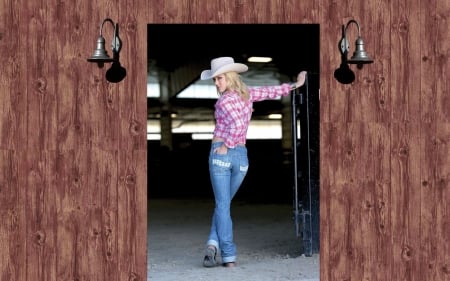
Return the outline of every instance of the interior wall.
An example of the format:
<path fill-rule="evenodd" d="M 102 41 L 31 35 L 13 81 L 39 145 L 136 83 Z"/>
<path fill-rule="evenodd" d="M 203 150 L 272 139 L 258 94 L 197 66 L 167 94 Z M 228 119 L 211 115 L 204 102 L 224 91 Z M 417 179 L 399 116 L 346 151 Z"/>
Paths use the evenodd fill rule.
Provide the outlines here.
<path fill-rule="evenodd" d="M 321 27 L 321 125 L 321 191 L 321 246 L 320 261 L 321 280 L 449 280 L 449 212 L 450 107 L 448 76 L 450 3 L 446 0 L 376 1 L 234 1 L 89 1 L 4 1 L 0 2 L 0 59 L 2 64 L 0 105 L 0 214 L 1 280 L 146 280 L 146 274 L 146 103 L 146 25 L 152 23 L 318 23 Z M 367 50 L 375 62 L 359 70 L 353 67 L 356 78 L 353 84 L 343 85 L 334 80 L 333 73 L 341 62 L 337 47 L 342 25 L 352 18 L 358 20 Z M 128 75 L 119 83 L 108 83 L 104 76 L 107 68 L 99 68 L 86 60 L 95 47 L 101 21 L 108 16 L 119 24 L 123 47 L 119 58 Z M 294 38 L 276 38 L 274 42 L 293 44 Z M 105 26 L 105 36 L 108 43 L 112 30 Z M 295 38 L 302 43 L 307 42 L 305 38 Z"/>

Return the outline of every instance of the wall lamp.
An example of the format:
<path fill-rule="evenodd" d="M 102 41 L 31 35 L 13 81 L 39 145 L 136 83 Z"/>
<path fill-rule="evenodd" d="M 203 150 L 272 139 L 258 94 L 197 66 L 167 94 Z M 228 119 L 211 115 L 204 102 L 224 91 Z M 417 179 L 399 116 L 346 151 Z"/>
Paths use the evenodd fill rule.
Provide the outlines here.
<path fill-rule="evenodd" d="M 119 58 L 119 54 L 122 46 L 122 42 L 118 34 L 119 30 L 118 24 L 113 22 L 110 18 L 105 18 L 102 22 L 100 26 L 100 34 L 97 40 L 96 47 L 92 56 L 87 59 L 90 63 L 91 62 L 97 63 L 99 67 L 103 67 L 104 63 L 112 62 L 111 68 L 107 71 L 106 76 L 107 80 L 111 82 L 120 82 L 126 75 L 126 70 L 120 65 Z M 112 59 L 108 54 L 105 48 L 105 39 L 103 36 L 103 25 L 108 22 L 111 23 L 114 28 L 114 32 L 112 42 Z"/>
<path fill-rule="evenodd" d="M 362 68 L 364 64 L 368 64 L 373 63 L 373 61 L 364 49 L 364 43 L 361 36 L 360 27 L 359 23 L 355 20 L 351 19 L 347 24 L 342 26 L 342 37 L 339 42 L 338 46 L 341 54 L 341 64 L 339 68 L 335 71 L 335 78 L 340 82 L 346 84 L 353 82 L 355 78 L 354 74 L 347 65 L 350 64 L 356 64 L 358 69 Z M 356 24 L 358 32 L 358 36 L 355 42 L 355 50 L 351 58 L 347 59 L 348 54 L 350 46 L 349 41 L 347 37 L 347 29 L 352 23 Z"/>

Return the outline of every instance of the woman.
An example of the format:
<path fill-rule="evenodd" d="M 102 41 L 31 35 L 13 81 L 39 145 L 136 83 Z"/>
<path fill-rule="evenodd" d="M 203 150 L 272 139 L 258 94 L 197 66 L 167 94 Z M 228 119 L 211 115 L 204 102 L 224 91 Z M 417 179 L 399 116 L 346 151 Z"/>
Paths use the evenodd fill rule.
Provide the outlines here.
<path fill-rule="evenodd" d="M 241 185 L 246 175 L 249 166 L 246 145 L 246 139 L 247 131 L 252 114 L 252 104 L 256 102 L 288 95 L 291 91 L 303 85 L 306 78 L 306 72 L 302 71 L 298 75 L 296 83 L 291 84 L 285 83 L 278 86 L 247 87 L 238 74 L 249 70 L 246 65 L 234 62 L 232 57 L 221 57 L 211 60 L 211 69 L 201 72 L 201 80 L 213 79 L 217 89 L 219 97 L 215 105 L 215 118 L 216 122 L 209 157 L 209 170 L 215 201 L 215 206 L 210 233 L 206 245 L 206 253 L 202 264 L 206 267 L 213 267 L 217 265 L 216 256 L 220 248 L 223 266 L 234 267 L 236 263 L 236 247 L 233 241 L 233 230 L 230 212 L 231 201 Z"/>

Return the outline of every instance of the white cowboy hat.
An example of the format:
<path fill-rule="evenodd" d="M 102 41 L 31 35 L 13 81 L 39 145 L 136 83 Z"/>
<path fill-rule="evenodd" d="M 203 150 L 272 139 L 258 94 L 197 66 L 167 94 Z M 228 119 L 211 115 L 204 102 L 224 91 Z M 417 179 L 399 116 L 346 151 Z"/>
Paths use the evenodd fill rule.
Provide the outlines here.
<path fill-rule="evenodd" d="M 221 57 L 211 60 L 211 69 L 202 71 L 201 76 L 201 80 L 205 80 L 210 79 L 220 74 L 221 74 L 232 71 L 239 73 L 244 72 L 248 70 L 248 66 L 244 64 L 239 63 L 235 63 L 233 58 L 229 57 Z"/>

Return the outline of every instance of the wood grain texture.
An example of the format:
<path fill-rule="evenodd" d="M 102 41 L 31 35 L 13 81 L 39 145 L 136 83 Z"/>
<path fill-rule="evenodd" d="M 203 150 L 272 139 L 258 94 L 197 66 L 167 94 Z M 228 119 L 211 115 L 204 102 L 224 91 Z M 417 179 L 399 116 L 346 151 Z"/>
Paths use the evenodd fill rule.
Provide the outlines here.
<path fill-rule="evenodd" d="M 435 39 L 430 42 L 437 42 L 436 47 L 436 60 L 434 64 L 436 68 L 435 76 L 430 76 L 430 80 L 436 81 L 436 89 L 437 97 L 436 110 L 438 113 L 438 122 L 450 123 L 450 99 L 449 95 L 450 91 L 450 83 L 448 78 L 450 71 L 450 43 L 448 39 L 450 36 L 450 1 L 437 1 L 435 13 L 433 15 L 435 19 L 435 23 L 431 27 L 437 30 Z"/>
<path fill-rule="evenodd" d="M 422 222 L 420 258 L 421 270 L 424 279 L 429 280 L 446 280 L 448 277 L 448 267 L 445 263 L 449 258 L 449 249 L 448 245 L 443 245 L 438 242 L 443 241 L 450 231 L 449 218 L 448 202 L 450 202 L 449 189 L 449 167 L 448 163 L 450 156 L 450 150 L 448 146 L 450 139 L 449 128 L 449 124 L 434 124 L 423 127 L 423 135 L 426 135 L 421 144 L 421 149 L 423 153 L 423 158 L 420 162 L 424 165 L 421 175 L 421 222 Z"/>
<path fill-rule="evenodd" d="M 26 117 L 27 109 L 25 79 L 25 72 L 26 66 L 24 56 L 17 52 L 20 46 L 24 44 L 24 37 L 18 36 L 23 30 L 23 25 L 20 20 L 21 12 L 20 5 L 15 1 L 0 1 L 0 23 L 1 27 L 0 32 L 0 53 L 2 65 L 2 71 L 0 77 L 0 85 L 2 94 L 0 112 L 1 123 L 0 136 L 0 149 L 23 149 L 26 145 L 25 138 L 26 140 Z"/>
<path fill-rule="evenodd" d="M 390 227 L 389 206 L 391 191 L 389 175 L 385 175 L 385 170 L 389 165 L 390 152 L 388 148 L 390 128 L 384 125 L 376 123 L 351 122 L 353 123 L 324 123 L 323 133 L 330 133 L 329 142 L 321 145 L 322 159 L 326 159 L 329 166 L 323 173 L 327 175 L 326 180 L 321 182 L 321 189 L 329 192 L 321 192 L 321 235 L 326 234 L 321 239 L 321 254 L 326 251 L 329 255 L 321 256 L 321 265 L 325 265 L 325 270 L 321 267 L 321 278 L 325 280 L 346 280 L 352 278 L 360 280 L 389 280 L 389 271 L 384 270 L 390 265 Z"/>
<path fill-rule="evenodd" d="M 25 190 L 20 188 L 21 181 L 19 175 L 19 165 L 18 160 L 20 155 L 16 155 L 15 151 L 9 150 L 1 150 L 0 153 L 0 217 L 2 218 L 0 221 L 0 253 L 0 276 L 1 280 L 26 280 L 26 268 L 24 260 L 26 256 L 26 251 L 27 245 L 22 241 L 27 241 L 26 220 L 25 210 L 20 206 L 23 206 L 25 201 Z"/>
<path fill-rule="evenodd" d="M 391 129 L 391 137 L 392 141 L 391 146 L 391 175 L 393 192 L 391 197 L 392 209 L 392 251 L 393 259 L 391 277 L 394 280 L 423 280 L 421 273 L 417 268 L 420 268 L 420 241 L 421 225 L 420 214 L 421 210 L 420 197 L 420 176 L 421 172 L 420 153 L 420 125 L 416 123 L 402 122 L 397 123 L 393 123 Z"/>
<path fill-rule="evenodd" d="M 189 0 L 83 1 L 20 1 L 2 0 L 0 4 L 0 61 L 3 67 L 0 77 L 0 250 L 0 281 L 40 280 L 44 281 L 77 280 L 146 280 L 146 200 L 147 196 L 146 97 L 146 32 L 148 23 L 320 23 L 321 58 L 320 66 L 321 108 L 320 156 L 321 160 L 320 221 L 321 281 L 350 280 L 376 280 L 440 281 L 449 280 L 450 226 L 449 221 L 450 127 L 449 68 L 450 4 L 447 0 L 355 1 L 236 0 L 232 1 Z M 353 18 L 359 21 L 366 49 L 375 61 L 359 70 L 352 66 L 356 80 L 350 85 L 339 84 L 332 74 L 342 61 L 337 47 L 343 25 Z M 119 83 L 106 82 L 105 75 L 109 65 L 102 68 L 86 61 L 94 49 L 101 21 L 108 17 L 119 23 L 119 33 L 124 45 L 119 58 L 128 75 Z M 110 41 L 111 26 L 105 26 L 105 40 Z M 352 44 L 356 33 L 352 26 L 349 36 Z"/>
<path fill-rule="evenodd" d="M 448 190 L 442 189 L 440 183 L 449 183 L 445 179 L 441 182 L 442 169 L 446 170 L 444 162 L 449 160 L 440 161 L 448 158 L 450 149 L 442 150 L 446 145 L 446 124 L 437 125 L 437 119 L 446 115 L 441 115 L 442 109 L 447 106 L 439 88 L 442 83 L 441 79 L 430 79 L 430 77 L 441 77 L 442 64 L 438 62 L 442 57 L 439 51 L 441 45 L 438 40 L 443 34 L 438 20 L 441 11 L 437 9 L 437 0 L 429 3 L 421 3 L 421 17 L 423 21 L 421 28 L 421 33 L 425 42 L 421 44 L 421 73 L 423 73 L 421 81 L 421 128 L 422 132 L 421 149 L 422 157 L 421 162 L 423 166 L 421 174 L 421 218 L 422 226 L 421 236 L 420 261 L 423 280 L 444 280 L 445 276 L 442 271 L 446 266 L 440 268 L 440 261 L 449 260 L 445 256 L 449 249 L 438 244 L 444 234 L 448 232 L 448 213 L 443 205 L 449 205 Z M 427 26 L 436 26 L 434 29 L 428 29 Z M 438 137 L 438 128 L 443 135 Z"/>
<path fill-rule="evenodd" d="M 424 257 L 428 264 L 428 268 L 423 267 L 423 272 L 426 272 L 425 279 L 429 276 L 436 276 L 435 280 L 445 280 L 449 279 L 450 272 L 449 268 L 450 252 L 450 246 L 448 240 L 450 229 L 450 208 L 448 207 L 450 200 L 450 165 L 447 163 L 450 163 L 450 123 L 437 123 L 436 130 L 437 137 L 436 142 L 431 143 L 431 147 L 437 145 L 435 162 L 436 167 L 435 182 L 432 193 L 436 199 L 436 204 L 432 205 L 429 200 L 421 210 L 430 212 L 434 221 L 432 225 L 436 225 L 435 233 L 428 239 L 423 239 L 426 243 L 422 242 L 421 245 L 430 245 L 431 247 L 426 249 Z M 432 153 L 429 157 L 429 162 L 433 161 Z M 429 198 L 424 197 L 423 201 Z M 429 171 L 433 171 L 431 168 Z"/>

